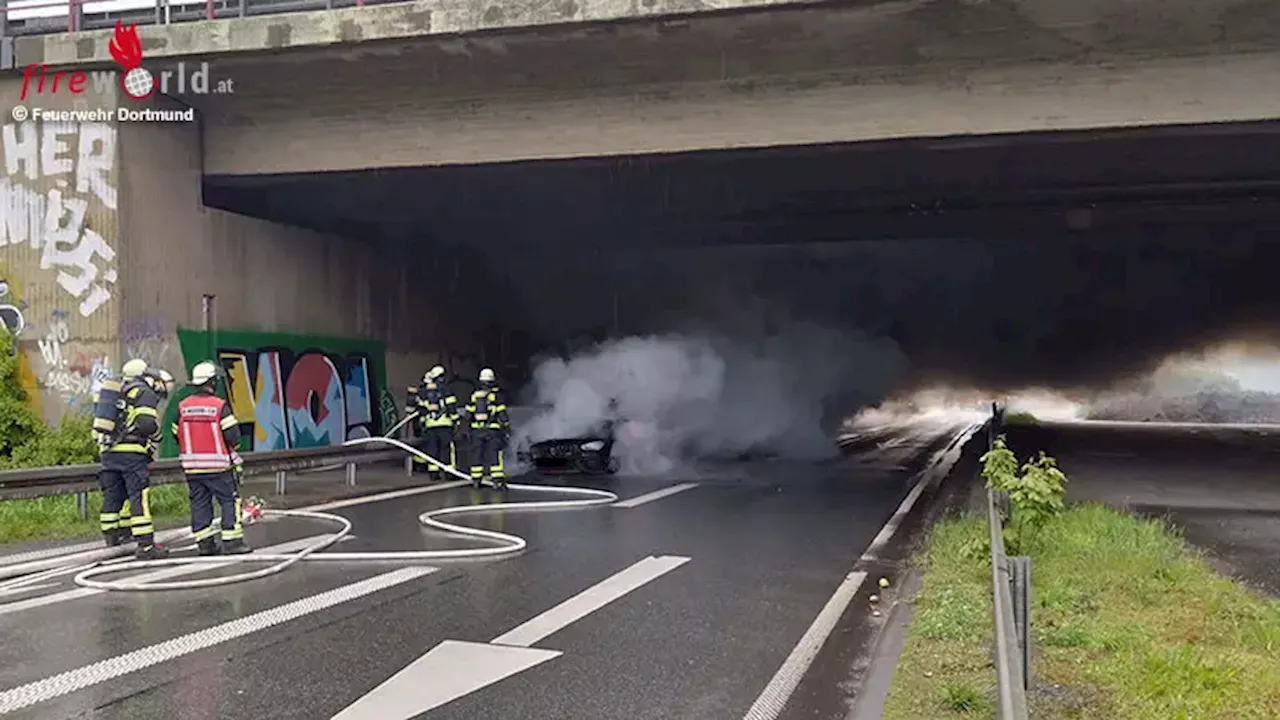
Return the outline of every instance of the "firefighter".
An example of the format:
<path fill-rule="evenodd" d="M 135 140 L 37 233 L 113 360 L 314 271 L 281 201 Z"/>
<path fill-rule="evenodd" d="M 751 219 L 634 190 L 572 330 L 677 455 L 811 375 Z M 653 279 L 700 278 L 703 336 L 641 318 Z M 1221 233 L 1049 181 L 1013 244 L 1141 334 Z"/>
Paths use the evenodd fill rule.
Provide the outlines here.
<path fill-rule="evenodd" d="M 109 430 L 99 430 L 98 439 L 103 449 L 100 482 L 103 494 L 100 522 L 108 547 L 120 545 L 124 540 L 122 530 L 127 527 L 132 540 L 137 543 L 135 554 L 139 559 L 157 559 L 167 556 L 167 550 L 155 542 L 155 532 L 149 505 L 149 466 L 154 457 L 155 447 L 160 438 L 159 404 L 172 390 L 172 376 L 162 370 L 149 368 L 143 359 L 131 359 L 122 368 L 122 381 L 118 395 L 116 420 Z M 122 521 L 120 515 L 126 500 L 131 508 L 130 517 Z"/>
<path fill-rule="evenodd" d="M 245 542 L 240 510 L 239 481 L 242 471 L 242 460 L 234 450 L 240 439 L 239 422 L 232 413 L 230 405 L 214 392 L 219 369 L 212 361 L 198 363 L 191 371 L 190 383 L 197 391 L 181 401 L 178 406 L 177 421 L 170 427 L 179 445 L 179 459 L 188 484 L 193 533 L 197 541 L 199 555 L 242 554 L 253 551 Z M 219 504 L 221 515 L 220 547 L 213 523 L 213 501 Z"/>
<path fill-rule="evenodd" d="M 454 433 L 459 418 L 457 398 L 448 386 L 445 367 L 437 365 L 423 376 L 422 384 L 416 388 L 413 395 L 418 403 L 414 409 L 418 414 L 417 423 L 422 427 L 422 434 L 426 439 L 424 451 L 427 455 L 456 468 L 457 460 Z M 430 480 L 440 480 L 443 472 L 439 467 L 428 463 L 427 472 Z"/>
<path fill-rule="evenodd" d="M 473 486 L 479 488 L 485 479 L 491 480 L 496 489 L 505 490 L 507 485 L 504 468 L 503 453 L 510 434 L 510 425 L 504 395 L 498 385 L 494 371 L 485 367 L 479 374 L 479 387 L 473 392 L 465 409 L 469 419 L 472 447 L 470 473 Z"/>

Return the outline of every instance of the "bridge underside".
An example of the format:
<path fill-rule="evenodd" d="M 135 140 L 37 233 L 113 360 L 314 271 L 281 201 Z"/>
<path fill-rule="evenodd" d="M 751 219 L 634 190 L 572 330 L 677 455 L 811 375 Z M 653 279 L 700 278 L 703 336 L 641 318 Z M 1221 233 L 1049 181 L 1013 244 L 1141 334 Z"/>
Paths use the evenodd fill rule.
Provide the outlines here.
<path fill-rule="evenodd" d="M 1279 122 L 929 140 L 321 174 L 205 178 L 206 204 L 336 233 L 373 245 L 393 243 L 427 264 L 437 253 L 463 251 L 485 258 L 484 282 L 496 321 L 520 337 L 516 357 L 558 346 L 563 340 L 700 328 L 782 327 L 800 318 L 862 337 L 892 338 L 910 357 L 915 376 L 976 378 L 984 382 L 1077 383 L 1140 369 L 1169 353 L 1258 329 L 1280 304 L 1264 269 L 1280 259 L 1280 161 Z"/>
<path fill-rule="evenodd" d="M 1128 232 L 1159 226 L 1275 222 L 1280 193 L 1280 123 L 1250 123 L 1117 131 L 899 141 L 770 149 L 336 173 L 206 177 L 207 204 L 315 229 L 368 237 L 408 235 L 433 238 L 431 242 L 513 250 L 569 246 L 608 249 L 836 242 L 862 239 L 1045 237 L 1092 232 Z"/>
<path fill-rule="evenodd" d="M 952 3 L 826 5 L 679 19 L 578 25 L 349 45 L 276 54 L 213 55 L 215 73 L 235 79 L 235 94 L 189 97 L 204 113 L 205 171 L 217 175 L 277 174 L 835 143 L 903 138 L 1267 120 L 1280 117 L 1280 95 L 1258 89 L 1280 86 L 1280 54 L 1261 28 L 1276 27 L 1275 11 L 1253 2 L 1253 16 L 1215 6 L 1213 33 L 1186 19 L 1192 8 L 1159 6 L 1174 19 L 1157 27 L 1126 16 L 1038 1 L 1013 10 L 992 2 L 955 7 Z"/>

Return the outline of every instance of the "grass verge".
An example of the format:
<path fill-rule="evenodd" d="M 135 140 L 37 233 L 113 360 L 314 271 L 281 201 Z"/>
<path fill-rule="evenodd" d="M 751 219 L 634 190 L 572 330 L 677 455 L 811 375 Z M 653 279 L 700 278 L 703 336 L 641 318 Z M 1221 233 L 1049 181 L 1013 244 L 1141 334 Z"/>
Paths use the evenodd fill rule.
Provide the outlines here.
<path fill-rule="evenodd" d="M 1021 411 L 1007 412 L 1003 418 L 1004 425 L 1023 426 L 1033 426 L 1038 424 L 1037 418 L 1029 412 Z"/>
<path fill-rule="evenodd" d="M 1048 523 L 1032 541 L 1033 718 L 1102 718 L 1113 720 L 1259 719 L 1280 717 L 1280 601 L 1264 598 L 1215 573 L 1198 553 L 1188 548 L 1174 529 L 1161 522 L 1137 518 L 1100 505 L 1074 505 Z M 986 554 L 986 518 L 964 514 L 939 521 L 915 562 L 926 570 L 884 716 L 885 720 L 994 717 L 994 674 L 991 662 L 990 570 Z"/>
<path fill-rule="evenodd" d="M 75 495 L 45 497 L 26 500 L 12 500 L 0 502 L 0 544 L 93 536 L 99 533 L 98 515 L 101 502 L 101 493 L 90 493 L 88 519 L 82 521 L 78 515 Z M 150 494 L 150 503 L 153 519 L 157 525 L 170 526 L 182 524 L 190 518 L 186 484 L 178 483 L 153 487 Z"/>

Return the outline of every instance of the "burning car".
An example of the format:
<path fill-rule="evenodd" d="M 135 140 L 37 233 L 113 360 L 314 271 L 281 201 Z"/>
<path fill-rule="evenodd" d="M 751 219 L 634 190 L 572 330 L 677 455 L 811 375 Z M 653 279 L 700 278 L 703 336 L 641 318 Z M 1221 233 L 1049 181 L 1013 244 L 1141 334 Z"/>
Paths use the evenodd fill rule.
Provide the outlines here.
<path fill-rule="evenodd" d="M 617 421 L 611 419 L 603 422 L 591 431 L 571 437 L 552 438 L 532 443 L 525 449 L 518 452 L 519 460 L 531 464 L 538 472 L 560 472 L 594 474 L 613 474 L 619 470 L 619 461 L 613 454 Z"/>

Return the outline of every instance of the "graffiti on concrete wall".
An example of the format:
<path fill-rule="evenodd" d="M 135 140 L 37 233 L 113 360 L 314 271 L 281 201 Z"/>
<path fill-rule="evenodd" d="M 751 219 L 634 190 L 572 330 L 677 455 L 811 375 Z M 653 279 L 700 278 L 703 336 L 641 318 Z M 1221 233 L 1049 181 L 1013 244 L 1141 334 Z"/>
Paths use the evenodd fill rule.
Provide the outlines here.
<path fill-rule="evenodd" d="M 181 361 L 175 347 L 174 329 L 163 316 L 140 316 L 121 323 L 120 332 L 124 359 L 141 358 L 150 365 L 166 369 L 178 376 L 182 376 L 178 366 Z"/>
<path fill-rule="evenodd" d="M 0 275 L 0 319 L 5 329 L 18 334 L 18 346 L 24 365 L 23 379 L 30 377 L 32 404 L 43 408 L 46 421 L 55 422 L 65 408 L 86 406 L 116 350 L 113 313 L 117 279 L 117 130 L 109 123 L 8 122 L 0 126 L 0 252 L 5 260 Z"/>
<path fill-rule="evenodd" d="M 39 268 L 52 274 L 57 286 L 77 302 L 76 311 L 85 318 L 97 313 L 112 297 L 117 278 L 116 252 L 103 233 L 111 235 L 117 205 L 117 192 L 112 180 L 115 165 L 116 129 L 108 123 L 25 122 L 5 124 L 0 130 L 0 147 L 3 151 L 4 176 L 0 178 L 0 247 L 27 245 L 39 253 Z"/>
<path fill-rule="evenodd" d="M 104 355 L 95 355 L 72 345 L 66 311 L 56 310 L 51 314 L 46 331 L 36 342 L 45 367 L 43 381 L 46 388 L 55 391 L 69 405 L 74 405 L 78 402 L 86 399 L 99 390 L 109 371 L 108 358 Z"/>
<path fill-rule="evenodd" d="M 241 451 L 263 451 L 336 445 L 350 439 L 380 434 L 382 428 L 395 424 L 397 409 L 385 387 L 385 349 L 379 342 L 270 333 L 220 331 L 215 334 L 179 329 L 176 333 L 186 366 L 190 367 L 212 353 L 224 372 L 225 394 L 242 426 Z"/>

